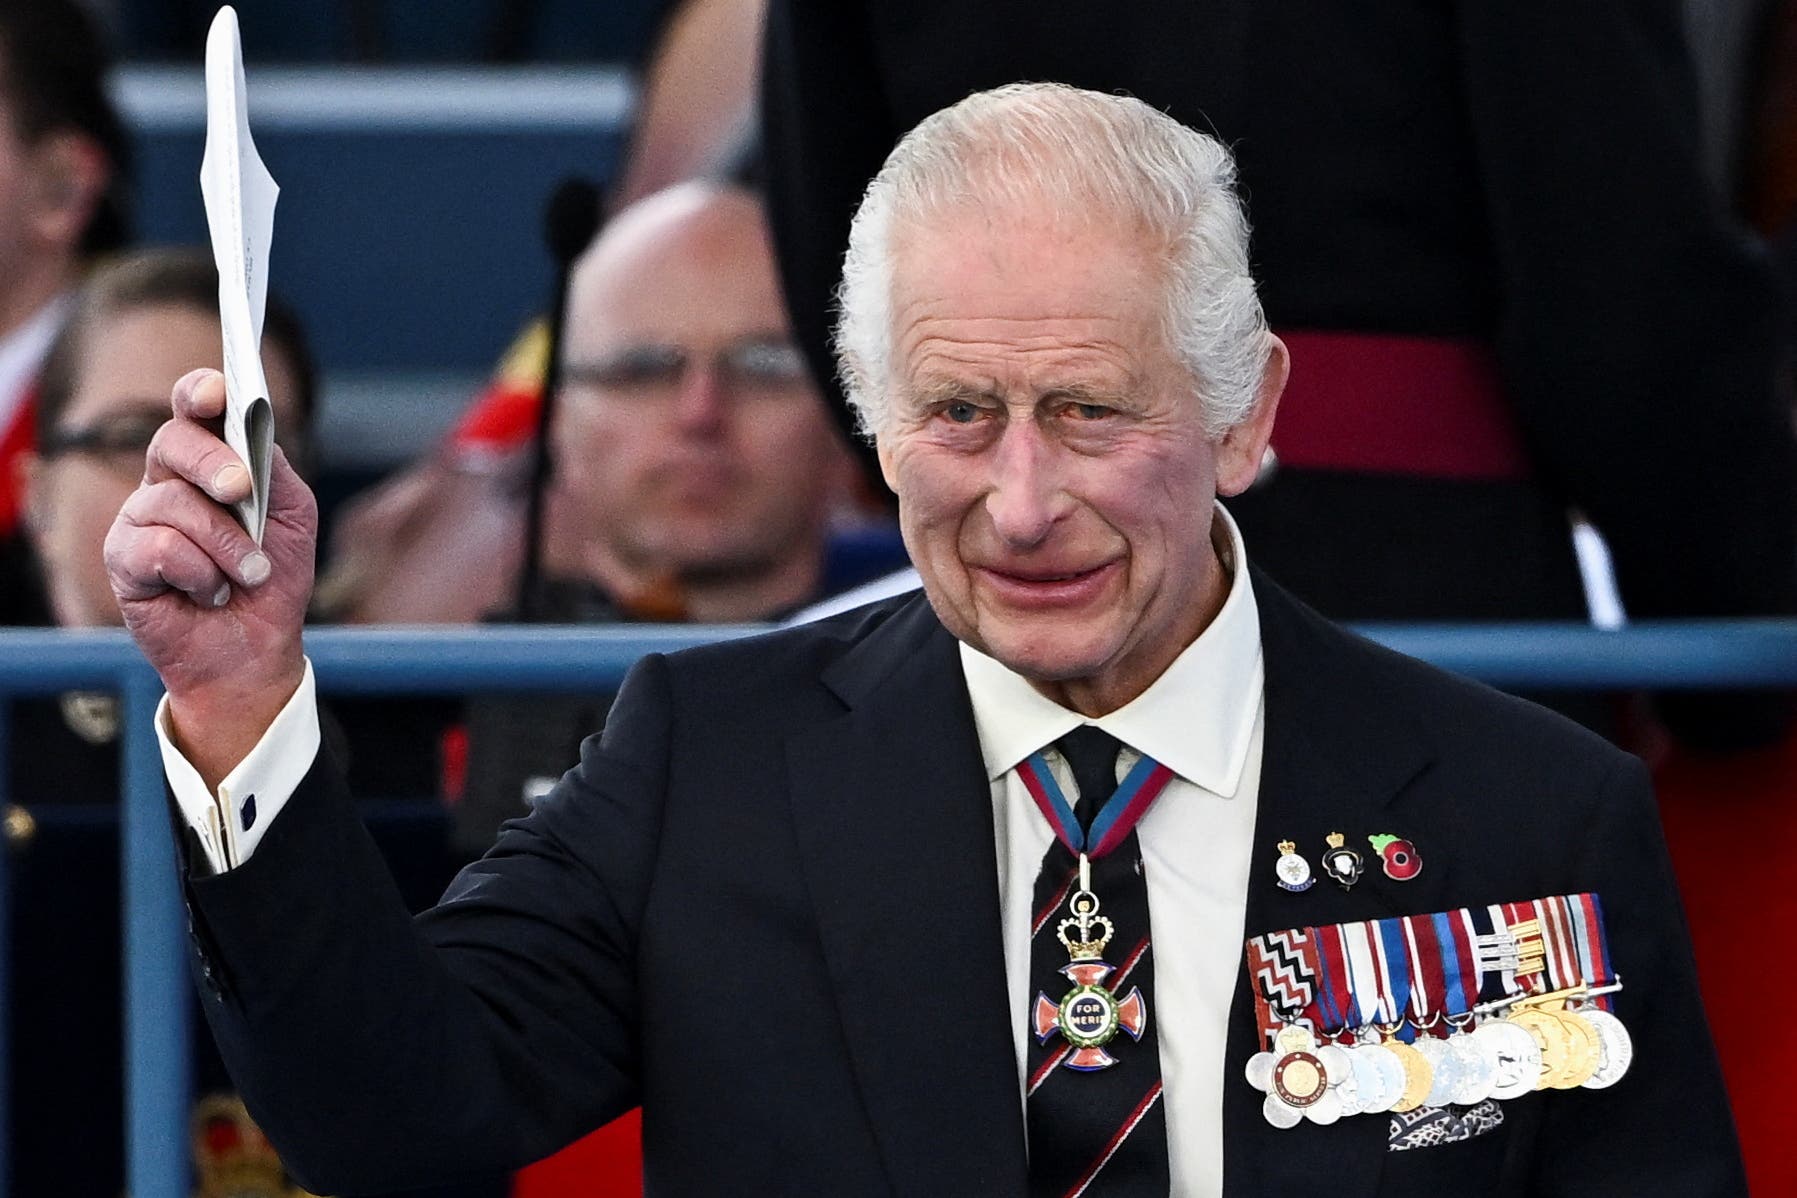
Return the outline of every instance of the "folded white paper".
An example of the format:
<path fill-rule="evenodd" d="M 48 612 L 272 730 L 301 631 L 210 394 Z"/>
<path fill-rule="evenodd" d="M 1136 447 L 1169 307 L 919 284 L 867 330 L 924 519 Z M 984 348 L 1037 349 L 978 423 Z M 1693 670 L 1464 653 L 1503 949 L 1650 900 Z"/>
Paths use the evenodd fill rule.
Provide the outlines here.
<path fill-rule="evenodd" d="M 260 353 L 274 210 L 279 190 L 255 149 L 248 124 L 241 42 L 236 13 L 231 6 L 221 7 L 210 29 L 206 49 L 207 134 L 199 179 L 221 288 L 219 294 L 227 400 L 223 437 L 250 467 L 253 493 L 234 508 L 243 525 L 260 544 L 266 521 L 274 434 L 273 415 Z"/>

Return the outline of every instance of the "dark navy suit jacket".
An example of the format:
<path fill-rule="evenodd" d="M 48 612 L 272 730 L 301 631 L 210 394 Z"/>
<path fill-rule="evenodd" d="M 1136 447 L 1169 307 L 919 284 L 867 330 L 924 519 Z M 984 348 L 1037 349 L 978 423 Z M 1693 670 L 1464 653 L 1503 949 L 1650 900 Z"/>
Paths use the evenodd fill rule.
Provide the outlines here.
<path fill-rule="evenodd" d="M 1027 1155 L 1003 961 L 991 803 L 955 642 L 917 595 L 791 631 L 641 661 L 576 768 L 415 922 L 406 915 L 331 763 L 320 760 L 247 864 L 223 876 L 185 878 L 208 1018 L 253 1112 L 309 1189 L 348 1195 L 522 1165 L 640 1103 L 650 1194 L 1025 1195 Z M 1266 667 L 1265 751 L 1246 933 L 1595 889 L 1603 896 L 1622 992 L 1616 1010 L 1637 1038 L 1634 1071 L 1610 1091 L 1541 1092 L 1507 1103 L 1503 1126 L 1463 1143 L 1389 1153 L 1384 1116 L 1274 1131 L 1238 1070 L 1257 1046 L 1245 975 L 1230 1019 L 1225 1121 L 1227 1195 L 1731 1195 L 1744 1189 L 1728 1110 L 1698 998 L 1683 921 L 1642 765 L 1560 718 L 1350 637 L 1256 576 Z M 1296 895 L 1274 885 L 1278 840 L 1318 846 L 1334 831 L 1406 835 L 1425 855 L 1422 876 L 1400 884 L 1374 870 L 1349 892 L 1326 883 Z"/>

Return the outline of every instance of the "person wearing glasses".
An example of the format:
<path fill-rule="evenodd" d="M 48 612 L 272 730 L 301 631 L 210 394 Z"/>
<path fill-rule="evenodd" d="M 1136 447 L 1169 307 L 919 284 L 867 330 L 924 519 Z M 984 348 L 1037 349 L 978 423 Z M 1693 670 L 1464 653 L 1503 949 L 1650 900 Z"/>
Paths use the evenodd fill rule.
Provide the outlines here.
<path fill-rule="evenodd" d="M 546 503 L 543 581 L 524 606 L 533 622 L 604 623 L 633 620 L 735 623 L 779 620 L 821 596 L 833 505 L 853 472 L 789 329 L 762 204 L 749 190 L 722 182 L 689 182 L 656 193 L 619 212 L 578 261 L 569 291 L 561 393 L 550 436 L 555 471 Z M 489 846 L 502 820 L 518 815 L 564 771 L 583 738 L 602 725 L 612 696 L 514 696 L 473 701 L 468 709 L 466 772 L 456 805 L 459 840 L 473 853 Z"/>
<path fill-rule="evenodd" d="M 202 252 L 162 249 L 133 253 L 97 270 L 78 294 L 72 315 L 49 351 L 40 379 L 37 403 L 37 449 L 21 461 L 27 533 L 39 570 L 47 622 L 66 627 L 114 626 L 121 621 L 99 553 L 108 527 L 142 476 L 142 461 L 152 436 L 166 417 L 165 389 L 197 360 L 219 365 L 222 355 L 215 268 Z M 301 325 L 291 309 L 271 296 L 266 316 L 263 353 L 278 441 L 304 475 L 315 397 L 314 370 Z"/>

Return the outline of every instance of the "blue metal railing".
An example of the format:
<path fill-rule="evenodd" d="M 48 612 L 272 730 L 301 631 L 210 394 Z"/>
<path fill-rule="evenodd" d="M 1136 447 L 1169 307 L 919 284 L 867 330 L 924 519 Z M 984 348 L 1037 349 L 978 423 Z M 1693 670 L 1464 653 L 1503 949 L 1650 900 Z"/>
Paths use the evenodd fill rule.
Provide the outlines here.
<path fill-rule="evenodd" d="M 124 633 L 20 630 L 0 633 L 0 698 L 81 689 L 117 691 L 123 700 L 121 876 L 124 911 L 127 1179 L 132 1198 L 184 1198 L 188 1191 L 187 1135 L 190 1053 L 182 915 L 153 717 L 161 686 Z M 1363 631 L 1391 647 L 1496 685 L 1535 690 L 1797 687 L 1797 620 L 1664 622 L 1605 632 L 1574 624 L 1364 626 Z M 449 693 L 536 689 L 573 690 L 613 688 L 638 657 L 760 631 L 754 627 L 636 626 L 625 628 L 495 628 L 444 630 L 320 630 L 308 633 L 307 646 L 322 691 L 333 693 Z M 7 952 L 0 951 L 0 1082 L 7 1077 L 5 985 Z M 5 855 L 0 852 L 0 922 L 6 917 Z M 0 1198 L 6 1198 L 6 1144 L 0 1135 Z M 0 768 L 10 745 L 0 715 Z M 0 1130 L 5 1128 L 4 1085 L 0 1083 Z"/>

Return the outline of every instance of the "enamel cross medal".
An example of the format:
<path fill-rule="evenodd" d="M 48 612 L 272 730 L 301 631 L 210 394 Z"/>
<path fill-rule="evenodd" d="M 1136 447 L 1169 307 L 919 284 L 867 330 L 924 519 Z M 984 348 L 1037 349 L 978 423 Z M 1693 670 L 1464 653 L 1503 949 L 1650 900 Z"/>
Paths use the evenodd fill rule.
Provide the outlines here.
<path fill-rule="evenodd" d="M 1121 1030 L 1139 1042 L 1147 1021 L 1146 1003 L 1138 986 L 1120 1001 L 1102 984 L 1115 969 L 1101 958 L 1115 931 L 1109 918 L 1099 914 L 1099 901 L 1090 888 L 1090 860 L 1081 852 L 1079 887 L 1067 903 L 1071 915 L 1060 922 L 1056 934 L 1071 956 L 1070 962 L 1060 970 L 1075 986 L 1057 1003 L 1039 991 L 1032 1019 L 1039 1042 L 1046 1043 L 1057 1031 L 1074 1049 L 1063 1064 L 1070 1069 L 1088 1072 L 1103 1069 L 1117 1062 L 1104 1048 Z"/>

